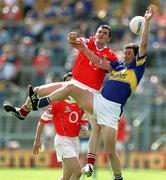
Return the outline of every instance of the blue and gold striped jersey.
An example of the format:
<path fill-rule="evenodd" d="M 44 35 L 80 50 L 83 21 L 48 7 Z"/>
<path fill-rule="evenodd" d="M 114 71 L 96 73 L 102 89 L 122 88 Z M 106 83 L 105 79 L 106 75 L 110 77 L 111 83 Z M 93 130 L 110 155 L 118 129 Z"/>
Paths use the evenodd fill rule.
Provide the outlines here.
<path fill-rule="evenodd" d="M 110 80 L 107 81 L 101 93 L 103 97 L 111 101 L 118 103 L 122 105 L 122 107 L 124 106 L 127 100 L 131 94 L 136 88 L 144 73 L 145 69 L 145 67 L 146 55 L 145 55 L 141 57 L 137 56 L 137 58 L 131 62 L 128 66 L 122 66 L 122 64 L 120 64 L 120 68 L 117 67 L 119 67 L 117 63 L 115 66 L 117 66 L 112 68 L 116 69 L 112 71 L 110 76 Z"/>

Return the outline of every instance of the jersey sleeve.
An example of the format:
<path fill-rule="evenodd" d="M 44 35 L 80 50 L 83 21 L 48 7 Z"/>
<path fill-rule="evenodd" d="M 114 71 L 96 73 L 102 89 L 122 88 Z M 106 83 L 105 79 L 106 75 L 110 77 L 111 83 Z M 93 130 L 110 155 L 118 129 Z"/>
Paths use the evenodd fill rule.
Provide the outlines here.
<path fill-rule="evenodd" d="M 136 66 L 138 66 L 143 65 L 146 61 L 147 54 L 143 55 L 144 56 L 139 56 L 139 53 L 136 59 Z"/>
<path fill-rule="evenodd" d="M 116 61 L 114 62 L 110 62 L 111 67 L 116 71 L 119 71 L 124 69 L 125 67 L 125 66 L 124 62 L 120 61 Z"/>
<path fill-rule="evenodd" d="M 110 49 L 109 48 L 109 52 L 108 59 L 109 61 L 114 62 L 118 61 L 118 58 L 114 52 Z"/>
<path fill-rule="evenodd" d="M 42 114 L 40 119 L 39 122 L 46 124 L 50 123 L 52 121 L 53 117 L 53 112 L 52 111 L 54 110 L 54 106 L 52 103 L 43 114 Z"/>
<path fill-rule="evenodd" d="M 88 126 L 89 124 L 88 117 L 87 119 L 87 115 L 88 114 L 84 113 L 81 118 L 81 122 L 80 125 Z"/>

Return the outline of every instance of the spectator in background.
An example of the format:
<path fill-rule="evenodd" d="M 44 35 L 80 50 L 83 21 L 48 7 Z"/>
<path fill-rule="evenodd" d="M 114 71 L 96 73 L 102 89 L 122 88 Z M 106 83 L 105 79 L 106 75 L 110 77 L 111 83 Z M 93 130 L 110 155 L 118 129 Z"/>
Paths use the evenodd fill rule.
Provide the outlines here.
<path fill-rule="evenodd" d="M 33 43 L 34 42 L 32 38 L 27 36 L 25 38 L 24 36 L 21 40 L 21 42 L 18 46 L 18 51 L 19 55 L 22 60 L 22 63 L 25 65 L 32 65 L 32 61 L 35 54 L 35 47 Z"/>
<path fill-rule="evenodd" d="M 33 60 L 32 64 L 35 71 L 35 82 L 37 86 L 45 83 L 45 80 L 47 72 L 50 66 L 51 62 L 49 55 L 49 52 L 44 48 L 40 48 L 37 53 Z"/>
<path fill-rule="evenodd" d="M 81 175 L 81 166 L 78 158 L 79 154 L 79 137 L 78 139 L 79 134 L 83 136 L 87 134 L 88 130 L 87 125 L 88 125 L 88 121 L 84 119 L 83 115 L 84 113 L 83 109 L 79 107 L 79 105 L 75 103 L 72 98 L 71 99 L 70 97 L 65 100 L 56 102 L 57 103 L 52 103 L 48 108 L 43 114 L 40 119 L 36 130 L 36 134 L 34 143 L 33 148 L 33 152 L 36 156 L 39 152 L 40 147 L 41 149 L 41 135 L 45 124 L 47 124 L 51 122 L 51 120 L 54 124 L 54 126 L 56 133 L 56 137 L 55 135 L 54 143 L 58 162 L 62 162 L 63 173 L 63 176 L 59 179 L 62 180 L 64 179 L 69 180 L 79 180 L 79 179 Z M 71 73 L 67 73 L 64 77 L 64 81 L 68 81 L 72 79 L 72 75 Z"/>
<path fill-rule="evenodd" d="M 23 0 L 24 16 L 28 13 L 26 12 L 28 12 L 32 9 L 34 1 L 32 0 Z"/>
<path fill-rule="evenodd" d="M 25 19 L 24 20 L 27 26 L 30 30 L 31 34 L 36 38 L 34 39 L 39 41 L 40 37 L 41 34 L 44 28 L 44 24 L 42 12 L 41 14 L 40 10 L 38 6 L 38 3 L 34 1 L 31 11 L 30 9 L 25 16 Z"/>
<path fill-rule="evenodd" d="M 50 27 L 50 29 L 43 34 L 43 39 L 46 44 L 50 44 L 48 45 L 51 46 L 52 54 L 52 61 L 53 65 L 62 65 L 63 67 L 65 58 L 64 54 L 63 41 L 63 39 L 64 41 L 63 36 L 61 32 L 62 32 L 62 28 L 60 25 L 59 27 L 54 25 L 55 26 Z M 64 55 L 64 59 L 63 57 Z"/>
<path fill-rule="evenodd" d="M 20 60 L 17 56 L 16 51 L 14 45 L 4 45 L 3 47 L 3 51 L 1 55 L 0 56 L 0 79 L 3 80 L 16 83 L 17 85 L 18 81 L 18 73 L 20 69 L 21 65 L 21 61 Z"/>
<path fill-rule="evenodd" d="M 19 8 L 19 4 L 18 0 L 4 0 L 4 7 L 2 9 L 2 13 L 1 17 L 2 15 L 2 20 L 21 20 L 22 18 L 22 14 L 20 6 Z"/>
<path fill-rule="evenodd" d="M 32 5 L 25 15 L 25 21 L 30 23 L 31 21 L 36 20 L 40 17 L 40 11 L 39 13 L 37 2 L 33 2 Z"/>
<path fill-rule="evenodd" d="M 160 28 L 157 32 L 155 40 L 152 45 L 153 45 L 154 48 L 158 48 L 165 49 L 166 47 L 166 27 L 164 28 Z"/>
<path fill-rule="evenodd" d="M 83 20 L 87 19 L 91 15 L 93 7 L 92 2 L 88 0 L 84 0 L 82 1 L 78 1 L 76 2 L 74 11 L 75 11 L 74 15 L 74 19 L 77 20 Z"/>
<path fill-rule="evenodd" d="M 7 44 L 11 41 L 11 37 L 9 31 L 5 29 L 6 28 L 2 25 L 0 25 L 0 47 L 1 47 L 6 44 Z M 1 51 L 0 53 L 1 55 Z"/>

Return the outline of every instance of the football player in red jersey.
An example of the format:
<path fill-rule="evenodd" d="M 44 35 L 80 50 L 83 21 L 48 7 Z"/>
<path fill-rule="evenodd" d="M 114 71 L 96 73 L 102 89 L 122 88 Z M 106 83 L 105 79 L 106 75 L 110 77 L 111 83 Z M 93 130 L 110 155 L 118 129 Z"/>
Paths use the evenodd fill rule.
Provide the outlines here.
<path fill-rule="evenodd" d="M 148 38 L 150 26 L 150 22 L 152 18 L 155 11 L 154 6 L 150 5 L 147 9 L 144 16 L 145 20 L 143 31 L 141 35 L 141 40 L 139 46 L 135 44 L 131 43 L 127 44 L 124 48 L 124 63 L 118 62 L 110 62 L 110 67 L 114 68 L 110 74 L 110 78 L 104 86 L 101 93 L 90 92 L 89 90 L 81 88 L 72 83 L 55 91 L 48 96 L 43 98 L 39 99 L 33 90 L 33 88 L 29 85 L 29 96 L 31 100 L 33 110 L 44 107 L 52 102 L 64 99 L 66 97 L 71 96 L 88 112 L 93 115 L 97 120 L 97 124 L 101 126 L 102 137 L 104 145 L 105 150 L 107 153 L 114 175 L 114 180 L 123 180 L 121 172 L 121 167 L 119 159 L 116 148 L 118 124 L 121 115 L 123 111 L 123 108 L 131 94 L 134 92 L 142 77 L 144 73 L 145 69 L 147 48 L 148 44 Z M 103 60 L 94 54 L 93 51 L 90 51 L 85 44 L 79 41 L 73 41 L 73 46 L 77 47 L 79 50 L 84 52 L 89 58 L 95 62 L 100 65 Z M 92 170 L 93 165 L 88 163 L 85 167 L 84 171 L 89 177 L 92 173 L 93 169 Z"/>
<path fill-rule="evenodd" d="M 84 111 L 79 106 L 76 102 L 75 102 L 70 97 L 66 100 L 60 101 L 50 104 L 46 111 L 43 113 L 39 121 L 37 126 L 35 139 L 33 147 L 33 154 L 37 155 L 38 154 L 41 147 L 41 136 L 43 129 L 45 125 L 51 122 L 53 122 L 54 127 L 56 135 L 54 141 L 55 148 L 56 152 L 57 160 L 62 163 L 63 172 L 63 176 L 59 179 L 64 180 L 62 179 L 71 180 L 79 180 L 79 179 L 81 175 L 81 166 L 78 158 L 79 154 L 79 146 L 80 148 L 79 139 L 79 135 L 83 136 L 87 134 L 88 130 L 88 121 L 83 117 Z M 63 80 L 67 81 L 71 79 L 71 73 L 69 73 L 65 75 L 65 79 Z"/>
<path fill-rule="evenodd" d="M 106 25 L 101 25 L 97 30 L 94 36 L 90 37 L 89 39 L 81 38 L 82 41 L 85 42 L 86 46 L 98 56 L 98 57 L 103 58 L 103 62 L 99 65 L 101 66 L 96 66 L 83 52 L 79 52 L 72 70 L 74 82 L 80 86 L 86 89 L 86 88 L 91 90 L 93 91 L 97 91 L 101 89 L 106 74 L 110 69 L 109 61 L 117 61 L 117 57 L 111 49 L 107 47 L 107 43 L 110 41 L 111 37 L 111 30 L 110 26 Z M 21 108 L 18 108 L 8 104 L 4 104 L 4 108 L 7 112 L 11 112 L 14 115 L 20 120 L 24 120 L 26 116 L 30 113 L 31 109 L 29 98 L 28 97 L 26 101 Z M 41 96 L 45 96 L 49 94 L 55 90 L 64 86 L 64 82 L 55 82 L 57 83 L 52 83 L 44 85 L 37 87 L 34 88 L 34 90 L 41 98 Z M 71 45 L 73 40 L 73 39 L 77 38 L 77 33 L 75 32 L 70 32 L 68 35 L 68 40 Z"/>

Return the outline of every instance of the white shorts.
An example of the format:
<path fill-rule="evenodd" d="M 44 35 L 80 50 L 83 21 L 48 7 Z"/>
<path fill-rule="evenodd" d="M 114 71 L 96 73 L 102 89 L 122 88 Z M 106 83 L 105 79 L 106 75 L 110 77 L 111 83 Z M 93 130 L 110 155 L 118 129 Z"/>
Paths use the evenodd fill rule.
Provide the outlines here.
<path fill-rule="evenodd" d="M 55 137 L 54 141 L 55 151 L 56 149 L 56 154 L 58 162 L 61 162 L 63 158 L 79 157 L 77 156 L 79 156 L 80 146 L 79 138 L 77 137 L 71 137 L 61 136 L 57 134 Z"/>
<path fill-rule="evenodd" d="M 93 93 L 94 95 L 93 108 L 94 114 L 93 114 L 95 119 L 97 119 L 97 124 L 102 125 L 109 126 L 117 130 L 118 130 L 118 122 L 120 118 L 121 110 L 121 104 L 116 103 L 108 100 L 103 97 L 100 93 Z"/>

